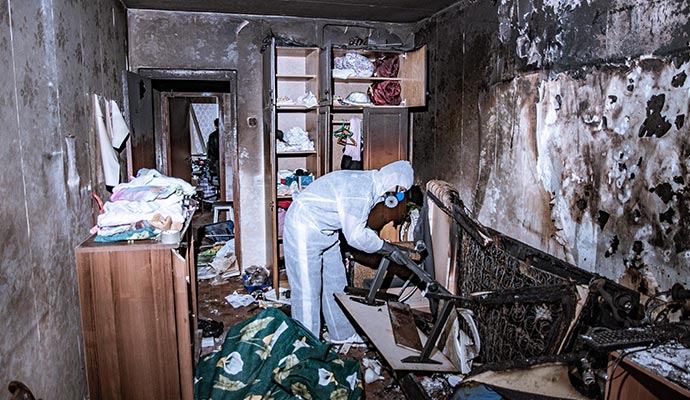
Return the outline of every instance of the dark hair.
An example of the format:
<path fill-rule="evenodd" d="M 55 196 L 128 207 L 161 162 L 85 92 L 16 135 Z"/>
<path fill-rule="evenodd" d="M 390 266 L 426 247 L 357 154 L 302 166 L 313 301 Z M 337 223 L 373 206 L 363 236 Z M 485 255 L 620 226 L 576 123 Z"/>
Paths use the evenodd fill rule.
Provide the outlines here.
<path fill-rule="evenodd" d="M 219 125 L 219 118 L 215 118 L 217 119 L 214 119 L 214 124 L 217 128 Z"/>

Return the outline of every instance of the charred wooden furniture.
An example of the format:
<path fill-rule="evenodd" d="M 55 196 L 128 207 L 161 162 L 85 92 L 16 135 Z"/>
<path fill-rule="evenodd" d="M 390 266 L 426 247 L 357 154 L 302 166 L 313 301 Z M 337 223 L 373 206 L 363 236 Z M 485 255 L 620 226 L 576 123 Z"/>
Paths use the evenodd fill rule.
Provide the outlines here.
<path fill-rule="evenodd" d="M 429 181 L 417 239 L 423 239 L 427 246 L 427 255 L 423 261 L 427 276 L 419 280 L 424 283 L 435 280 L 444 290 L 440 297 L 448 299 L 462 299 L 462 307 L 472 311 L 475 328 L 463 317 L 451 321 L 465 334 L 477 329 L 482 349 L 474 356 L 469 377 L 489 371 L 507 371 L 549 364 L 555 365 L 568 376 L 571 369 L 579 371 L 572 377 L 575 381 L 580 380 L 586 391 L 596 391 L 597 382 L 593 383 L 583 376 L 592 371 L 585 371 L 594 360 L 584 358 L 577 339 L 592 326 L 615 330 L 638 325 L 641 321 L 639 294 L 602 277 L 585 271 L 521 242 L 482 225 L 470 218 L 457 192 L 445 182 Z M 447 311 L 442 302 L 431 302 L 434 320 L 444 322 Z M 435 345 L 446 354 L 453 337 L 446 328 Z M 425 333 L 433 334 L 438 323 Z M 458 359 L 453 359 L 453 365 L 459 370 Z M 401 364 L 398 368 L 413 370 Z"/>
<path fill-rule="evenodd" d="M 686 400 L 690 399 L 690 390 L 670 381 L 643 367 L 626 357 L 624 352 L 612 352 L 609 357 L 607 373 L 610 376 L 606 386 L 606 400 L 662 400 L 671 399 Z"/>
<path fill-rule="evenodd" d="M 133 243 L 120 242 L 107 244 L 93 242 L 94 236 L 87 239 L 76 248 L 77 269 L 84 345 L 90 399 L 193 399 L 193 340 L 196 329 L 196 281 L 191 230 L 187 228 L 177 244 L 163 244 L 150 240 Z"/>

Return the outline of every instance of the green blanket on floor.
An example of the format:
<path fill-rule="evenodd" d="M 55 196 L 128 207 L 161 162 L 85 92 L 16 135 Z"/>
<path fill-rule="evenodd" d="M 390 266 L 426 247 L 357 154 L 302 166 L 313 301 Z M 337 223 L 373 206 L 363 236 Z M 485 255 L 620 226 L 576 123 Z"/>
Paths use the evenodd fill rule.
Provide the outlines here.
<path fill-rule="evenodd" d="M 322 399 L 345 400 L 359 399 L 363 391 L 359 362 L 355 360 L 346 361 L 339 359 L 329 345 L 321 342 L 306 328 L 277 309 L 270 307 L 259 314 L 235 326 L 228 332 L 221 350 L 203 357 L 196 369 L 194 389 L 195 400 L 237 399 L 242 400 Z"/>

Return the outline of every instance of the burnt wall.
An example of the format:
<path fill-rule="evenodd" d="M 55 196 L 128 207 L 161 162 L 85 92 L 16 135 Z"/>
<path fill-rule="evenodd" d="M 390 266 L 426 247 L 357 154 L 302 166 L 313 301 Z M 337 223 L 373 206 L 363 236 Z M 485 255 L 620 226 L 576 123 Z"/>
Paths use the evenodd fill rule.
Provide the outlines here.
<path fill-rule="evenodd" d="M 239 192 L 234 194 L 234 200 L 239 213 L 241 263 L 243 268 L 254 264 L 269 265 L 270 253 L 268 236 L 270 187 L 267 177 L 270 172 L 268 164 L 268 144 L 264 136 L 262 93 L 262 47 L 264 39 L 271 35 L 278 37 L 280 43 L 308 46 L 320 46 L 325 43 L 346 44 L 354 38 L 368 39 L 370 44 L 396 44 L 400 46 L 413 45 L 412 25 L 292 18 L 244 16 L 232 14 L 128 10 L 130 70 L 137 72 L 140 68 L 176 69 L 228 69 L 237 71 L 238 84 L 237 107 L 237 145 Z"/>
<path fill-rule="evenodd" d="M 4 71 L 0 86 L 0 140 L 3 144 L 0 154 L 4 166 L 0 179 L 3 196 L 0 212 L 2 239 L 0 243 L 0 318 L 3 324 L 0 357 L 4 362 L 0 372 L 0 385 L 5 391 L 9 380 L 20 380 L 29 386 L 37 397 L 48 399 L 70 399 L 85 398 L 87 393 L 84 367 L 74 249 L 94 224 L 91 191 L 104 192 L 104 187 L 99 184 L 99 170 L 92 160 L 95 149 L 89 93 L 98 93 L 122 103 L 121 71 L 125 68 L 126 13 L 118 0 L 55 0 L 48 2 L 9 0 L 0 7 L 0 70 Z"/>
<path fill-rule="evenodd" d="M 479 1 L 449 9 L 418 25 L 416 43 L 429 45 L 429 108 L 414 114 L 414 163 L 418 180 L 443 179 L 455 185 L 467 207 L 481 222 L 590 271 L 594 271 L 645 291 L 666 290 L 675 282 L 690 284 L 689 200 L 690 132 L 686 120 L 690 103 L 690 63 L 690 4 L 680 0 L 642 1 L 624 0 L 602 1 L 501 0 L 496 2 Z"/>

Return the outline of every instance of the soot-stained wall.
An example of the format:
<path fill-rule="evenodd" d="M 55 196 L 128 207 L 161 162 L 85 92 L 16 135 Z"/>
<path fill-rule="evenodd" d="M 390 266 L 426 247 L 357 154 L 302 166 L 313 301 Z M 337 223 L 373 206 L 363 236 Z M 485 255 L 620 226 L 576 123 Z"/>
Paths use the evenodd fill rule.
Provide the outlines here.
<path fill-rule="evenodd" d="M 690 128 L 686 122 L 690 100 L 690 5 L 685 1 L 581 0 L 503 0 L 496 2 L 479 1 L 447 10 L 420 25 L 415 42 L 429 45 L 429 107 L 415 114 L 414 163 L 418 180 L 442 178 L 457 187 L 467 208 L 483 223 L 577 265 L 645 291 L 666 290 L 675 282 L 690 284 L 690 191 Z"/>
<path fill-rule="evenodd" d="M 122 106 L 121 72 L 126 62 L 126 16 L 124 8 L 118 0 L 67 0 L 39 1 L 9 0 L 0 5 L 0 70 L 4 72 L 0 85 L 0 157 L 4 165 L 0 181 L 2 187 L 0 260 L 0 319 L 3 325 L 0 347 L 0 383 L 4 392 L 10 380 L 20 380 L 29 386 L 37 397 L 48 399 L 84 399 L 87 393 L 83 354 L 74 247 L 87 236 L 94 221 L 92 192 L 105 193 L 94 158 L 95 148 L 89 94 L 98 93 L 116 101 Z"/>
<path fill-rule="evenodd" d="M 413 45 L 412 25 L 292 18 L 244 16 L 231 14 L 128 10 L 130 47 L 129 52 L 130 70 L 137 72 L 140 68 L 175 69 L 225 69 L 236 70 L 238 79 L 237 112 L 237 145 L 239 192 L 233 195 L 239 212 L 239 228 L 243 268 L 252 265 L 269 265 L 271 254 L 267 237 L 270 189 L 265 175 L 270 173 L 267 163 L 268 145 L 264 135 L 262 92 L 262 47 L 264 39 L 271 35 L 281 38 L 285 44 L 320 46 L 326 43 L 345 44 L 354 38 L 368 39 L 371 44 L 397 43 L 401 46 Z"/>

